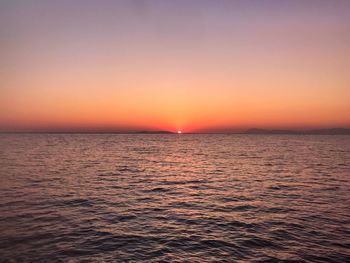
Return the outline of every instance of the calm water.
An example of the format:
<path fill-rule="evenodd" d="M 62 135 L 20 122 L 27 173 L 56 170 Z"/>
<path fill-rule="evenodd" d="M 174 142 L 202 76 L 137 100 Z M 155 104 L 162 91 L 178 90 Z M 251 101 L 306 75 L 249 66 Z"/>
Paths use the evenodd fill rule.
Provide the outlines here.
<path fill-rule="evenodd" d="M 272 262 L 289 261 L 324 262 L 350 262 L 350 136 L 186 135 L 42 135 L 0 135 L 0 262 L 82 262 L 124 261 L 214 262 Z"/>

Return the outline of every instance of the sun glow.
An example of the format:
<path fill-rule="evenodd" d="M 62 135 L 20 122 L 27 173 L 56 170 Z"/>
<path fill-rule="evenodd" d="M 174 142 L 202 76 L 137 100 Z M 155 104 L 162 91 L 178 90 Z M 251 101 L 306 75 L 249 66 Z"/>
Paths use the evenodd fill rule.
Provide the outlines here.
<path fill-rule="evenodd" d="M 219 5 L 212 1 L 156 1 L 126 1 L 90 1 L 82 6 L 79 1 L 60 1 L 30 2 L 30 6 L 19 1 L 0 1 L 0 24 L 6 24 L 6 34 L 0 29 L 0 75 L 5 77 L 0 79 L 0 131 L 53 131 L 160 132 L 165 131 L 175 134 L 185 134 L 213 132 L 240 132 L 250 128 L 283 129 L 301 129 L 335 127 L 350 127 L 350 94 L 348 69 L 350 49 L 348 33 L 350 22 L 350 1 L 318 1 L 317 7 L 310 1 L 255 1 L 253 5 L 248 1 L 221 1 Z"/>

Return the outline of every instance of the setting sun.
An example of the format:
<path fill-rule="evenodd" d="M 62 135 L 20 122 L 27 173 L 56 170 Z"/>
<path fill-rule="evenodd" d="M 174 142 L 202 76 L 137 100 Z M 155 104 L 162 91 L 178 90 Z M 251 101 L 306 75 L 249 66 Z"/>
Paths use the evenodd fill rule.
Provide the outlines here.
<path fill-rule="evenodd" d="M 183 132 L 180 130 L 176 132 L 179 134 L 181 134 Z"/>

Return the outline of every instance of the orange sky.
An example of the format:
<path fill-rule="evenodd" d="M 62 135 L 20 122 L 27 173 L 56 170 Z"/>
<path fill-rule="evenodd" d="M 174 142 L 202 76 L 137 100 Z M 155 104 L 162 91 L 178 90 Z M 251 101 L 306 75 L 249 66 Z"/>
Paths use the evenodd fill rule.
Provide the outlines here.
<path fill-rule="evenodd" d="M 0 74 L 0 130 L 145 130 L 222 131 L 239 130 L 252 127 L 271 128 L 295 128 L 350 127 L 350 121 L 350 19 L 350 1 L 307 1 L 191 1 L 68 1 L 1 1 L 0 6 Z"/>

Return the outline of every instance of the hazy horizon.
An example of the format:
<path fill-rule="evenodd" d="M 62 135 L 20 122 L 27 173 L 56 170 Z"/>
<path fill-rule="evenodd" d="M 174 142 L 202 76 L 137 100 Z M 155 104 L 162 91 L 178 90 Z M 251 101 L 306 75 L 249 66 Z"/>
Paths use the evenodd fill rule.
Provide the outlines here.
<path fill-rule="evenodd" d="M 220 129 L 216 128 L 199 130 L 185 131 L 187 130 L 168 130 L 146 129 L 138 128 L 140 129 L 127 129 L 129 128 L 119 129 L 108 128 L 102 129 L 92 129 L 94 128 L 86 129 L 81 129 L 61 128 L 57 129 L 50 128 L 42 129 L 38 128 L 34 129 L 0 130 L 0 133 L 82 133 L 80 134 L 89 133 L 98 133 L 105 134 L 103 133 L 127 134 L 150 133 L 164 133 L 177 134 L 179 131 L 183 134 L 245 134 L 252 130 L 264 131 L 271 132 L 275 131 L 288 132 L 305 132 L 324 131 L 341 130 L 345 130 L 350 131 L 350 127 L 337 127 L 315 128 L 290 128 L 292 129 L 284 128 L 270 128 L 253 127 L 244 129 L 239 129 L 231 128 L 233 129 L 226 128 Z"/>

